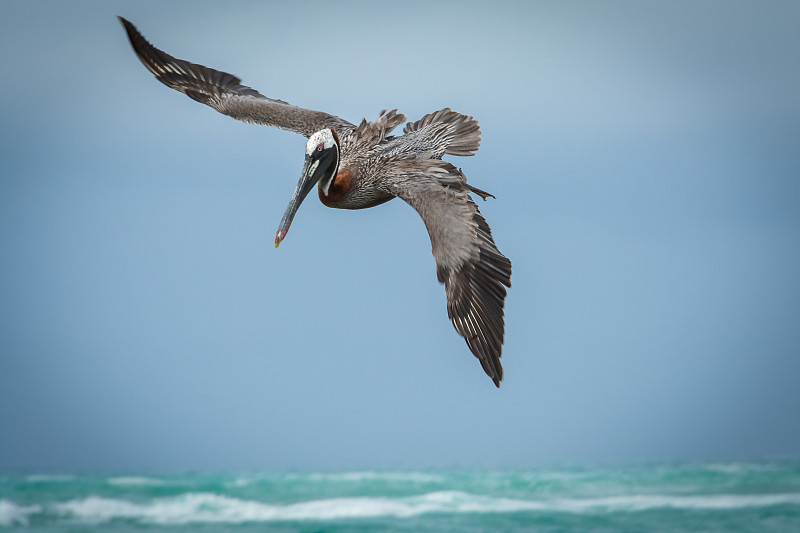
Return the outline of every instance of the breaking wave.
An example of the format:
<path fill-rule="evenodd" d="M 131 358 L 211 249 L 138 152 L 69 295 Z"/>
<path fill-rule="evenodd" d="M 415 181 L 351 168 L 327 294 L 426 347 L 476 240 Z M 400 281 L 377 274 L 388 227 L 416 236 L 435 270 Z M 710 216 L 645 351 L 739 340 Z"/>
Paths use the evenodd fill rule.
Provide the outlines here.
<path fill-rule="evenodd" d="M 636 495 L 581 499 L 527 500 L 481 496 L 458 491 L 439 491 L 416 496 L 400 498 L 365 497 L 325 499 L 291 504 L 277 505 L 208 493 L 190 493 L 174 497 L 156 499 L 144 503 L 94 496 L 51 505 L 43 511 L 79 522 L 95 524 L 118 520 L 131 520 L 149 524 L 231 523 L 285 521 L 310 521 L 388 517 L 404 518 L 430 513 L 458 514 L 465 513 L 553 512 L 586 513 L 637 512 L 656 508 L 726 510 L 750 507 L 765 507 L 779 505 L 800 505 L 800 493 L 749 495 L 714 495 L 692 496 Z M 0 524 L 27 523 L 28 517 L 44 510 L 40 507 L 24 508 L 3 500 L 0 504 Z"/>
<path fill-rule="evenodd" d="M 410 472 L 356 471 L 354 472 L 301 474 L 285 474 L 278 476 L 268 475 L 264 476 L 252 475 L 238 478 L 224 485 L 231 487 L 244 487 L 277 480 L 286 481 L 337 483 L 351 483 L 356 484 L 373 482 L 378 483 L 395 483 L 424 484 L 443 483 L 447 480 L 446 476 L 420 472 Z"/>
<path fill-rule="evenodd" d="M 324 473 L 316 474 L 304 475 L 304 479 L 353 482 L 376 481 L 399 482 L 422 483 L 433 483 L 442 481 L 446 478 L 440 475 L 421 472 L 391 472 L 369 471 L 358 471 L 354 472 L 348 472 L 325 474 Z"/>
<path fill-rule="evenodd" d="M 121 476 L 119 477 L 115 477 L 109 478 L 106 482 L 111 485 L 124 486 L 143 486 L 162 485 L 165 483 L 158 479 L 139 476 Z"/>
<path fill-rule="evenodd" d="M 72 481 L 75 479 L 75 476 L 69 475 L 41 474 L 34 474 L 26 477 L 26 481 L 33 483 L 64 483 Z"/>
<path fill-rule="evenodd" d="M 4 499 L 0 501 L 0 526 L 4 526 L 27 525 L 29 521 L 29 516 L 42 511 L 42 507 L 37 505 L 31 506 L 20 506 L 10 501 Z"/>

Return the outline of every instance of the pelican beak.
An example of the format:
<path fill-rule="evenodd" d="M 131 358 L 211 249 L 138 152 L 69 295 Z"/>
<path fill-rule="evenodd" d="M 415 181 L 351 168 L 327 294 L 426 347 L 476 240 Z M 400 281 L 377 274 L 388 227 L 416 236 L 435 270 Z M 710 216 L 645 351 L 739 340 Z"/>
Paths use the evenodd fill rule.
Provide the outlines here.
<path fill-rule="evenodd" d="M 308 194 L 318 182 L 324 173 L 323 171 L 319 171 L 320 164 L 320 160 L 306 155 L 301 177 L 294 192 L 285 212 L 275 236 L 275 247 L 277 248 L 287 234 L 293 219 L 300 205 Z"/>

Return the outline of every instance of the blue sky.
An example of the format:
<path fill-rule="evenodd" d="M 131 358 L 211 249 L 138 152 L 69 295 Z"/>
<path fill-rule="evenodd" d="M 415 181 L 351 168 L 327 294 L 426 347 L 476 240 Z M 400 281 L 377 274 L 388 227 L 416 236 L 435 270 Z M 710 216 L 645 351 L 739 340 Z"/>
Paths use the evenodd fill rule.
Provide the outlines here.
<path fill-rule="evenodd" d="M 742 459 L 800 454 L 800 114 L 800 8 L 797 3 L 684 2 L 356 3 L 158 2 L 8 2 L 0 4 L 0 219 L 0 468 L 36 470 L 152 470 L 373 468 L 448 466 L 496 467 L 553 463 Z M 506 309 L 505 381 L 497 391 L 449 323 L 424 225 L 412 209 L 399 200 L 363 211 L 331 210 L 309 196 L 279 251 L 271 241 L 301 170 L 305 139 L 299 135 L 235 121 L 160 85 L 133 55 L 116 15 L 130 19 L 152 43 L 175 56 L 233 73 L 263 94 L 358 121 L 396 107 L 412 120 L 446 106 L 478 118 L 484 137 L 477 157 L 452 159 L 475 185 L 498 197 L 479 205 L 514 268 Z"/>

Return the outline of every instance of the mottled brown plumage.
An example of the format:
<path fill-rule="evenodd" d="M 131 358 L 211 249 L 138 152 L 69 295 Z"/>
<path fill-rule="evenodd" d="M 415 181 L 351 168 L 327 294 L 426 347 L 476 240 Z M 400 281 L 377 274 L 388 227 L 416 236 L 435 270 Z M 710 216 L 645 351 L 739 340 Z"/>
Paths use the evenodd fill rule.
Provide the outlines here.
<path fill-rule="evenodd" d="M 485 199 L 491 195 L 468 184 L 462 171 L 441 158 L 445 155 L 472 156 L 480 146 L 480 130 L 476 120 L 446 108 L 406 124 L 403 135 L 395 137 L 389 134 L 407 118 L 395 110 L 382 112 L 374 122 L 364 120 L 358 125 L 326 113 L 293 106 L 281 100 L 271 99 L 244 85 L 236 76 L 175 58 L 149 44 L 129 21 L 120 18 L 137 56 L 162 83 L 222 113 L 243 121 L 277 127 L 299 133 L 309 138 L 303 173 L 276 235 L 276 246 L 282 241 L 300 204 L 312 188 L 317 185 L 320 199 L 326 206 L 344 209 L 364 209 L 398 197 L 412 206 L 422 218 L 428 231 L 437 265 L 437 277 L 446 287 L 448 317 L 498 388 L 504 374 L 500 360 L 504 339 L 504 303 L 511 276 L 511 263 L 496 247 L 490 229 L 469 193 L 474 193 Z"/>

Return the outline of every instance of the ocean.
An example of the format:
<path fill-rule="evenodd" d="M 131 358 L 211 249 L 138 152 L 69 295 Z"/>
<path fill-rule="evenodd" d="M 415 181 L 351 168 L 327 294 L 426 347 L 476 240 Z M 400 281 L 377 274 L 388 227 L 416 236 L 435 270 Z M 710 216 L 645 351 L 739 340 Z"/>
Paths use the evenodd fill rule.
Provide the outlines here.
<path fill-rule="evenodd" d="M 254 531 L 306 533 L 325 532 L 689 532 L 800 532 L 800 461 L 643 465 L 622 467 L 567 467 L 496 471 L 445 470 L 300 473 L 230 473 L 171 475 L 104 475 L 0 474 L 0 531 L 62 532 L 66 531 L 155 532 Z"/>

